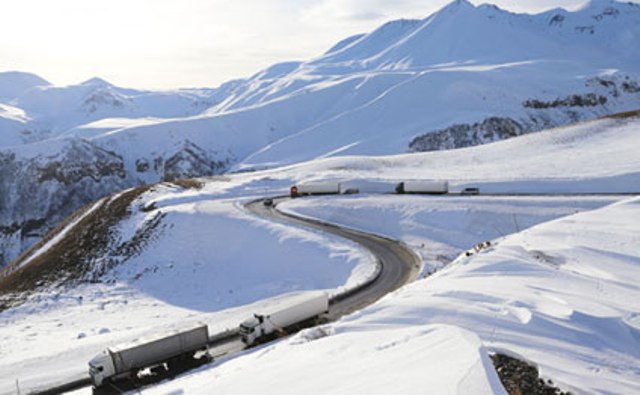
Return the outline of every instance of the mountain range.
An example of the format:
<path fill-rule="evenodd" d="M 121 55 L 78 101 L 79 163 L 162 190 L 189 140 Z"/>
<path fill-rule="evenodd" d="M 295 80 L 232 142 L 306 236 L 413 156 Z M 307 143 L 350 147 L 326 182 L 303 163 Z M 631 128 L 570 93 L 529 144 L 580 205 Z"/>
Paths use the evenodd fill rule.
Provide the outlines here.
<path fill-rule="evenodd" d="M 367 34 L 348 37 L 323 54 L 308 61 L 279 63 L 248 78 L 228 82 L 216 88 L 152 92 L 121 88 L 97 78 L 76 85 L 58 87 L 33 74 L 14 72 L 0 73 L 0 266 L 7 264 L 69 214 L 100 197 L 133 186 L 183 178 L 276 167 L 324 157 L 344 155 L 376 155 L 458 148 L 486 143 L 556 126 L 640 108 L 640 8 L 637 4 L 595 0 L 573 13 L 559 8 L 535 15 L 516 14 L 488 5 L 475 6 L 465 0 L 457 0 L 424 19 L 392 21 Z"/>

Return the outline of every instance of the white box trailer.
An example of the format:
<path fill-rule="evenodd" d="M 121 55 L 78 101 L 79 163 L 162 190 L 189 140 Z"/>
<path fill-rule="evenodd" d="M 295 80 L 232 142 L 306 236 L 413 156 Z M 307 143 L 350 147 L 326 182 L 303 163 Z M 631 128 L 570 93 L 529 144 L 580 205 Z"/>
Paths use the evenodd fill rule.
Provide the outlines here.
<path fill-rule="evenodd" d="M 396 192 L 400 194 L 404 193 L 427 194 L 444 194 L 448 193 L 448 181 L 441 181 L 419 180 L 414 180 L 412 181 L 404 181 L 399 183 L 396 188 Z"/>
<path fill-rule="evenodd" d="M 369 193 L 373 194 L 378 193 L 393 193 L 397 185 L 396 182 L 390 181 L 371 180 L 362 179 L 360 180 L 352 180 L 340 183 L 340 194 Z"/>
<path fill-rule="evenodd" d="M 308 183 L 302 183 L 291 187 L 291 197 L 294 197 L 306 195 L 337 194 L 341 193 L 340 192 L 340 183 L 336 182 L 312 182 Z"/>
<path fill-rule="evenodd" d="M 308 292 L 291 298 L 278 305 L 259 313 L 255 313 L 253 317 L 243 322 L 239 327 L 242 340 L 247 346 L 254 344 L 277 333 L 286 334 L 289 328 L 299 324 L 309 323 L 310 321 L 314 321 L 321 315 L 328 313 L 329 301 L 327 294 L 324 292 Z"/>
<path fill-rule="evenodd" d="M 108 348 L 89 362 L 89 373 L 93 383 L 97 387 L 101 386 L 105 380 L 113 380 L 132 376 L 142 369 L 164 363 L 177 358 L 192 356 L 196 351 L 206 349 L 209 341 L 208 329 L 207 324 L 189 329 L 176 331 L 172 333 L 141 339 L 135 342 Z"/>

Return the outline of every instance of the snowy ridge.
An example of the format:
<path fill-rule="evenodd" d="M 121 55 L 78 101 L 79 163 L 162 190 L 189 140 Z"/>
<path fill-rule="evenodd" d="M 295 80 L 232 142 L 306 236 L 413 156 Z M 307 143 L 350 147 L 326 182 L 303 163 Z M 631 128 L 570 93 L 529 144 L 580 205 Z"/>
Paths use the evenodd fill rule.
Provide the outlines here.
<path fill-rule="evenodd" d="M 380 155 L 477 145 L 554 126 L 640 108 L 640 56 L 631 44 L 640 41 L 640 7 L 615 1 L 594 3 L 574 13 L 556 9 L 539 15 L 514 14 L 494 7 L 455 2 L 422 20 L 394 20 L 367 34 L 348 38 L 323 55 L 306 62 L 283 62 L 243 80 L 232 81 L 214 89 L 145 92 L 117 87 L 97 78 L 70 87 L 55 87 L 36 81 L 6 104 L 25 113 L 20 119 L 0 115 L 1 172 L 8 175 L 0 186 L 12 196 L 0 209 L 1 261 L 6 263 L 44 234 L 58 219 L 42 208 L 36 218 L 14 203 L 25 198 L 20 186 L 47 177 L 38 170 L 65 163 L 74 168 L 83 168 L 88 160 L 79 160 L 73 148 L 82 145 L 109 157 L 119 170 L 74 179 L 72 189 L 86 191 L 75 197 L 66 196 L 67 205 L 54 211 L 67 215 L 80 206 L 121 188 L 180 178 L 277 167 L 317 158 L 348 155 Z M 65 195 L 69 185 L 52 182 L 38 188 L 37 196 Z M 41 224 L 37 230 L 22 232 L 28 222 Z M 99 181 L 101 187 L 86 187 Z"/>
<path fill-rule="evenodd" d="M 399 391 L 426 385 L 445 391 L 474 387 L 481 393 L 500 393 L 501 389 L 487 355 L 491 351 L 509 352 L 538 365 L 543 376 L 571 391 L 630 393 L 637 392 L 638 351 L 628 345 L 638 332 L 640 312 L 628 301 L 637 299 L 637 199 L 590 212 L 575 214 L 609 205 L 626 197 L 446 197 L 356 195 L 296 200 L 281 208 L 403 240 L 422 257 L 425 275 L 445 265 L 478 242 L 492 239 L 492 248 L 465 257 L 436 274 L 396 292 L 370 308 L 336 324 L 311 331 L 147 390 L 152 393 L 182 389 L 186 392 L 209 391 L 236 393 L 255 391 L 255 386 L 276 385 L 298 394 L 307 383 L 330 392 L 351 378 L 357 392 L 385 393 L 402 373 L 408 378 Z M 259 196 L 281 195 L 295 182 L 310 180 L 394 180 L 411 178 L 448 179 L 454 192 L 465 186 L 479 186 L 482 191 L 512 191 L 563 192 L 626 190 L 640 184 L 637 131 L 640 120 L 600 120 L 466 149 L 384 157 L 330 158 L 272 170 L 157 185 L 120 209 L 125 214 L 110 227 L 90 234 L 112 234 L 112 242 L 104 253 L 82 256 L 84 280 L 61 286 L 42 285 L 22 303 L 0 313 L 0 371 L 0 392 L 14 391 L 17 377 L 24 389 L 83 374 L 87 360 L 101 349 L 153 333 L 157 327 L 172 328 L 207 322 L 212 332 L 231 328 L 262 305 L 249 304 L 261 298 L 304 289 L 335 288 L 359 279 L 370 260 L 358 247 L 320 234 L 258 220 L 238 208 Z M 114 210 L 105 208 L 96 223 L 109 219 Z M 57 244 L 68 242 L 69 231 Z M 286 377 L 300 378 L 284 385 Z M 530 146 L 542 147 L 533 155 Z M 439 374 L 424 376 L 425 369 Z"/>

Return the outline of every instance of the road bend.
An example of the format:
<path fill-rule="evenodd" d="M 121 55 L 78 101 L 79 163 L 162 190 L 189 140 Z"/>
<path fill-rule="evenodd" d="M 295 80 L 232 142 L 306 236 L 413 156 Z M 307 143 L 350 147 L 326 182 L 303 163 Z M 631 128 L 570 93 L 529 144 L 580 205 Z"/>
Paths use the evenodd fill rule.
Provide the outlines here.
<path fill-rule="evenodd" d="M 289 224 L 292 226 L 316 229 L 353 241 L 368 250 L 375 256 L 378 267 L 376 274 L 359 286 L 334 296 L 331 300 L 329 318 L 333 320 L 372 304 L 385 295 L 416 279 L 421 269 L 421 262 L 418 256 L 404 243 L 377 235 L 347 228 L 319 220 L 300 217 L 278 210 L 277 206 L 288 199 L 286 198 L 273 199 L 273 205 L 268 206 L 264 204 L 264 200 L 256 200 L 246 205 L 247 209 L 254 214 L 266 218 Z"/>
<path fill-rule="evenodd" d="M 300 217 L 279 211 L 276 206 L 288 198 L 275 198 L 273 206 L 266 206 L 263 199 L 251 202 L 245 206 L 248 211 L 258 216 L 297 227 L 314 229 L 329 233 L 355 242 L 371 252 L 376 260 L 377 269 L 372 276 L 359 285 L 333 296 L 330 301 L 329 321 L 336 320 L 343 316 L 372 304 L 387 294 L 416 279 L 420 272 L 421 264 L 419 257 L 403 243 L 377 235 L 343 227 L 318 220 Z M 241 351 L 245 348 L 236 332 L 220 334 L 217 338 L 212 339 L 210 351 L 216 359 Z M 90 378 L 86 377 L 81 379 L 45 389 L 33 391 L 34 394 L 56 394 L 91 386 Z"/>

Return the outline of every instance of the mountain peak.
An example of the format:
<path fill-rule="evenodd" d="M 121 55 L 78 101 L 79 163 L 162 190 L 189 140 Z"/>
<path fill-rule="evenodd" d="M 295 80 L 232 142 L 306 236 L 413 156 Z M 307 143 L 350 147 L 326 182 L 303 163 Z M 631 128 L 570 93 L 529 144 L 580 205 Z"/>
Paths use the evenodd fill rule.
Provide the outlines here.
<path fill-rule="evenodd" d="M 453 11 L 461 9 L 477 8 L 474 5 L 467 0 L 454 0 L 442 8 L 442 11 L 448 10 L 449 11 Z"/>
<path fill-rule="evenodd" d="M 88 86 L 110 87 L 114 85 L 101 78 L 97 77 L 93 77 L 93 78 L 86 80 L 79 85 Z"/>

